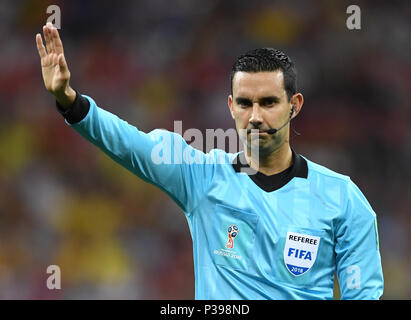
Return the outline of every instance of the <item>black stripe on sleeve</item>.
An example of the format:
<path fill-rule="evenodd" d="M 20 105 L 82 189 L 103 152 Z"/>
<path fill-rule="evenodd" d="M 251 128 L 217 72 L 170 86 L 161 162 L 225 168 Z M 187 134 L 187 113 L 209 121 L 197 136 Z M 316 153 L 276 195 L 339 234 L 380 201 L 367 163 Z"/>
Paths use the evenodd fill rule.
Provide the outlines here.
<path fill-rule="evenodd" d="M 84 119 L 88 113 L 90 106 L 88 99 L 87 99 L 81 95 L 77 90 L 76 92 L 76 97 L 72 105 L 67 109 L 63 109 L 60 104 L 56 101 L 56 106 L 59 113 L 66 119 L 68 123 L 73 124 L 77 123 Z"/>

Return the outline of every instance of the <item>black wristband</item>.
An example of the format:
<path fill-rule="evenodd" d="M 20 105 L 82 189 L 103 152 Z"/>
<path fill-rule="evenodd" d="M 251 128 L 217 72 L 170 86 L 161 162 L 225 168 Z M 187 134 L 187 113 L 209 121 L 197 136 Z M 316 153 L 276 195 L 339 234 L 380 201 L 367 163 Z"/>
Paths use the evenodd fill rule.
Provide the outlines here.
<path fill-rule="evenodd" d="M 79 122 L 85 118 L 88 113 L 90 106 L 88 99 L 84 98 L 78 91 L 74 91 L 76 92 L 76 97 L 72 105 L 67 109 L 63 109 L 61 105 L 56 101 L 56 106 L 59 113 L 66 119 L 68 123 L 73 124 Z"/>

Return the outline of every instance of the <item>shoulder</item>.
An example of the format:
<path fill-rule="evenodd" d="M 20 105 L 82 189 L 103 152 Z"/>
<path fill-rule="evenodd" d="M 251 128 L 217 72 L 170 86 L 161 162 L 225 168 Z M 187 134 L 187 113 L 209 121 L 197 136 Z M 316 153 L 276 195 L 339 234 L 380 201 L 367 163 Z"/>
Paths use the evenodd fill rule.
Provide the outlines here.
<path fill-rule="evenodd" d="M 343 185 L 347 185 L 352 182 L 349 176 L 341 173 L 339 173 L 324 166 L 314 162 L 308 159 L 304 156 L 301 156 L 306 160 L 308 169 L 308 176 L 310 180 L 320 180 Z"/>
<path fill-rule="evenodd" d="M 310 160 L 303 156 L 302 156 L 307 162 L 308 169 L 312 179 L 321 179 L 322 181 L 326 181 L 332 183 L 342 185 L 351 193 L 359 193 L 361 192 L 357 185 L 353 182 L 350 176 L 337 172 L 326 167 L 322 165 L 316 163 Z"/>
<path fill-rule="evenodd" d="M 316 196 L 333 205 L 337 208 L 342 208 L 346 207 L 349 186 L 352 182 L 349 176 L 335 171 L 312 161 L 303 156 L 302 157 L 306 160 L 308 169 L 308 174 L 307 178 L 309 183 L 311 192 Z"/>
<path fill-rule="evenodd" d="M 357 185 L 352 180 L 349 176 L 334 171 L 326 167 L 313 162 L 305 158 L 309 169 L 309 175 L 310 183 L 317 187 L 321 192 L 322 194 L 327 195 L 331 198 L 335 199 L 339 199 L 339 203 L 347 210 L 352 210 L 356 208 L 359 214 L 359 208 L 363 208 L 375 215 L 371 206 L 363 193 Z"/>

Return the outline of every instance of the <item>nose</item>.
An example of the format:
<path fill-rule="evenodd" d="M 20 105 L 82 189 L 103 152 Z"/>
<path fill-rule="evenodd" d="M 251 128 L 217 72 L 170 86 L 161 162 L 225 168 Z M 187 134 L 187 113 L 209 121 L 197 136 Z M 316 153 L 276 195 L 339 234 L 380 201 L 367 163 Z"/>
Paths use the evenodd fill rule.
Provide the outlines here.
<path fill-rule="evenodd" d="M 256 128 L 260 126 L 263 121 L 259 104 L 258 103 L 254 103 L 253 106 L 251 116 L 249 120 L 249 123 L 256 127 Z"/>

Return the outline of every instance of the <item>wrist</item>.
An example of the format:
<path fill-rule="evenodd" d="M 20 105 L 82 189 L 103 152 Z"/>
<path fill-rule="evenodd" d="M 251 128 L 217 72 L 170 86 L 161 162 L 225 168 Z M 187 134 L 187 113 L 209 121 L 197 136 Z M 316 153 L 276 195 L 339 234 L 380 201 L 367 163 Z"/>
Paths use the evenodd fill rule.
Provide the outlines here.
<path fill-rule="evenodd" d="M 75 100 L 76 96 L 76 91 L 74 90 L 69 86 L 61 93 L 56 93 L 55 95 L 56 99 L 59 104 L 63 109 L 67 109 L 72 105 Z"/>

